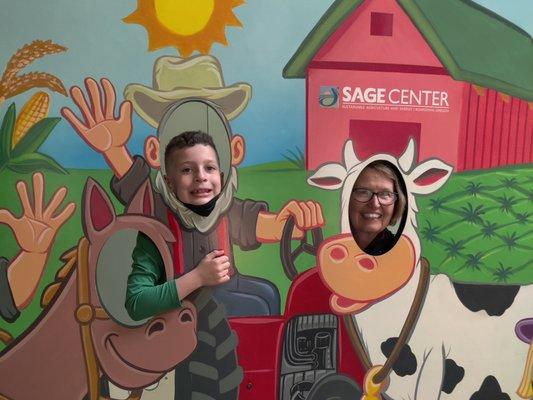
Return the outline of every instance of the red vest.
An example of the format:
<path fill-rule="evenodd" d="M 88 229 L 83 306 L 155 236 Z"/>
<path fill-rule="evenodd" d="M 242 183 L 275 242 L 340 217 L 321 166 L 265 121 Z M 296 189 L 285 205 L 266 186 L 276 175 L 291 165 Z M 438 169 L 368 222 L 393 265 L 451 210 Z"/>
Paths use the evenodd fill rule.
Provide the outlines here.
<path fill-rule="evenodd" d="M 185 265 L 183 257 L 183 242 L 181 226 L 173 212 L 169 209 L 167 209 L 167 217 L 170 229 L 176 239 L 173 245 L 173 252 L 174 254 L 173 259 L 174 271 L 177 276 L 183 275 L 185 271 Z M 229 243 L 228 224 L 228 218 L 224 215 L 220 219 L 216 229 L 217 240 L 219 249 L 223 250 L 225 254 L 230 258 L 230 263 L 232 262 L 231 251 L 231 244 Z M 235 272 L 233 265 L 230 265 L 229 273 L 231 277 Z"/>

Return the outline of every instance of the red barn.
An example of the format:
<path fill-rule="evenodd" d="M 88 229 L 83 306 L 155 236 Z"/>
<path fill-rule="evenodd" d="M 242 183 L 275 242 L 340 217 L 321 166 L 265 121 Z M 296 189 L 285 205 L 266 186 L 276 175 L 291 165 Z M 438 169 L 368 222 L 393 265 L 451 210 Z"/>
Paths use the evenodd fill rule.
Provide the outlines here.
<path fill-rule="evenodd" d="M 336 0 L 305 39 L 283 70 L 284 78 L 306 78 L 307 123 L 306 142 L 307 169 L 315 169 L 322 163 L 339 160 L 346 139 L 353 139 L 360 157 L 365 158 L 377 152 L 400 154 L 411 136 L 417 140 L 419 161 L 434 156 L 454 166 L 457 171 L 532 162 L 532 146 L 533 126 L 533 41 L 529 34 L 496 14 L 468 0 Z"/>

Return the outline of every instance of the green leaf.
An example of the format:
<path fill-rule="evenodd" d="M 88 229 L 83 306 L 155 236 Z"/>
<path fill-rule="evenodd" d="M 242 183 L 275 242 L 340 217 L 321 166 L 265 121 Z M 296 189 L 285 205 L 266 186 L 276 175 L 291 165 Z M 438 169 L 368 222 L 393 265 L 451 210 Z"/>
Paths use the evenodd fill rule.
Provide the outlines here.
<path fill-rule="evenodd" d="M 4 116 L 0 130 L 0 164 L 4 164 L 11 156 L 11 143 L 16 117 L 16 110 L 15 103 L 12 103 L 9 107 Z"/>
<path fill-rule="evenodd" d="M 13 171 L 19 173 L 29 173 L 38 171 L 44 169 L 59 173 L 68 174 L 68 172 L 62 167 L 52 158 L 46 155 L 39 153 L 31 153 L 29 154 L 25 154 L 13 159 L 9 160 L 7 167 Z"/>
<path fill-rule="evenodd" d="M 57 117 L 53 117 L 51 118 L 45 118 L 39 121 L 31 127 L 24 137 L 17 144 L 13 150 L 12 157 L 18 157 L 24 154 L 28 154 L 36 152 L 38 149 L 46 139 L 53 129 L 62 118 Z"/>

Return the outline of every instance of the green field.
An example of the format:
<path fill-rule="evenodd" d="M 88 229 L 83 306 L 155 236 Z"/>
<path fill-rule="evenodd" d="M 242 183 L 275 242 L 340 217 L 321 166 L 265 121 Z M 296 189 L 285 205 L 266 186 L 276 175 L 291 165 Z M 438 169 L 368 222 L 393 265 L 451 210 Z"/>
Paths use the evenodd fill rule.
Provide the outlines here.
<path fill-rule="evenodd" d="M 419 215 L 419 230 L 423 245 L 424 253 L 431 260 L 432 271 L 445 273 L 460 281 L 473 281 L 502 284 L 511 283 L 531 283 L 533 279 L 533 228 L 531 224 L 533 197 L 533 177 L 531 166 L 527 167 L 522 167 L 494 170 L 489 173 L 471 172 L 456 175 L 441 191 L 418 202 L 421 211 Z"/>
<path fill-rule="evenodd" d="M 433 271 L 447 274 L 455 280 L 496 284 L 533 283 L 533 230 L 531 223 L 533 196 L 533 177 L 531 165 L 487 171 L 473 171 L 454 175 L 440 192 L 417 200 L 419 208 L 418 222 L 423 254 L 429 261 Z M 278 211 L 289 199 L 313 199 L 322 203 L 326 222 L 324 233 L 325 237 L 339 232 L 340 191 L 327 191 L 309 186 L 306 182 L 308 172 L 294 168 L 288 161 L 239 169 L 239 186 L 238 197 L 266 200 L 271 211 Z M 80 214 L 81 208 L 80 199 L 87 176 L 92 176 L 108 191 L 111 172 L 100 170 L 70 170 L 68 175 L 49 173 L 45 176 L 47 197 L 61 185 L 67 185 L 69 192 L 66 200 L 76 202 L 77 206 L 75 213 L 59 233 L 35 299 L 22 313 L 16 323 L 10 324 L 0 321 L 0 326 L 16 336 L 26 329 L 40 311 L 40 299 L 43 288 L 52 281 L 57 270 L 61 265 L 58 257 L 66 250 L 74 246 L 82 235 Z M 277 244 L 262 245 L 257 251 L 245 252 L 236 247 L 235 254 L 238 270 L 244 274 L 264 277 L 278 285 L 284 303 L 290 282 L 283 274 Z M 0 196 L 0 208 L 7 208 L 19 216 L 21 211 L 15 186 L 18 179 L 31 180 L 31 176 L 2 171 L 0 177 L 4 191 Z M 0 255 L 10 259 L 18 253 L 18 247 L 9 228 L 0 224 Z M 303 270 L 314 266 L 314 257 L 307 256 L 298 261 L 298 269 Z M 115 209 L 121 213 L 122 206 L 115 200 Z"/>

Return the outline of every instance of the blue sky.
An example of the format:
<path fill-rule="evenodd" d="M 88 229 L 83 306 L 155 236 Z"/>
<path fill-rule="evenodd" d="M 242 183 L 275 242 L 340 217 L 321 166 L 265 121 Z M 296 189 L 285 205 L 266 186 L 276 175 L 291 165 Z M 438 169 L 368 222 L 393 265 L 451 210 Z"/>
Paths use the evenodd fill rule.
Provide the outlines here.
<path fill-rule="evenodd" d="M 226 31 L 229 46 L 213 45 L 211 53 L 219 58 L 223 67 L 226 84 L 243 81 L 253 85 L 253 97 L 247 109 L 232 124 L 233 131 L 244 136 L 247 144 L 246 165 L 282 159 L 282 154 L 296 146 L 303 149 L 305 129 L 305 93 L 304 80 L 284 80 L 281 75 L 282 69 L 304 38 L 331 4 L 333 0 L 249 0 L 246 4 L 235 9 L 235 13 L 243 25 L 243 29 L 230 27 Z M 153 52 L 147 52 L 147 34 L 142 26 L 122 23 L 123 18 L 136 8 L 136 0 L 90 1 L 54 0 L 26 0 L 22 1 L 0 0 L 4 17 L 0 29 L 0 64 L 2 68 L 16 49 L 35 39 L 50 39 L 69 48 L 67 53 L 47 57 L 32 64 L 28 70 L 50 72 L 61 78 L 66 86 L 81 84 L 85 76 L 110 78 L 121 94 L 125 85 L 134 82 L 151 85 L 153 61 L 161 55 L 178 55 L 172 47 Z M 103 160 L 85 145 L 65 121 L 61 121 L 41 149 L 66 167 L 105 167 Z M 478 0 L 480 4 L 496 12 L 533 34 L 533 0 Z M 134 133 L 129 146 L 133 153 L 141 153 L 144 138 L 154 130 L 139 119 L 134 118 Z M 72 105 L 71 100 L 53 93 L 50 115 L 57 116 L 62 105 Z M 14 98 L 19 109 L 33 92 Z M 12 100 L 8 100 L 0 108 L 1 116 Z"/>

